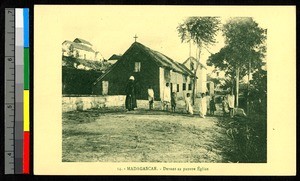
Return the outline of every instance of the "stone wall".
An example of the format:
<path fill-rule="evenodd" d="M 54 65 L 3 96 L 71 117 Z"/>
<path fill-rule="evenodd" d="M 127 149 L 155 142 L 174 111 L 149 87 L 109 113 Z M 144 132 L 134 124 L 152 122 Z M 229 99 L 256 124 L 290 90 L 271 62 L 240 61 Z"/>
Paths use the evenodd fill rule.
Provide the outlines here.
<path fill-rule="evenodd" d="M 78 110 L 79 112 L 80 110 L 97 109 L 107 107 L 124 107 L 125 103 L 125 96 L 123 95 L 119 95 L 115 96 L 63 96 L 62 101 L 62 111 L 65 112 Z"/>
<path fill-rule="evenodd" d="M 88 110 L 91 109 L 97 109 L 113 107 L 121 107 L 125 109 L 125 97 L 124 95 L 120 95 L 112 96 L 114 95 L 106 96 L 81 96 L 75 95 L 77 96 L 67 95 L 69 96 L 66 95 L 62 97 L 62 110 L 63 112 Z M 148 109 L 149 105 L 148 100 L 137 100 L 137 103 L 138 109 Z M 155 101 L 154 104 L 154 109 L 161 109 L 161 102 L 159 101 Z M 184 101 L 182 100 L 178 100 L 177 102 L 177 106 L 182 107 L 184 107 Z"/>

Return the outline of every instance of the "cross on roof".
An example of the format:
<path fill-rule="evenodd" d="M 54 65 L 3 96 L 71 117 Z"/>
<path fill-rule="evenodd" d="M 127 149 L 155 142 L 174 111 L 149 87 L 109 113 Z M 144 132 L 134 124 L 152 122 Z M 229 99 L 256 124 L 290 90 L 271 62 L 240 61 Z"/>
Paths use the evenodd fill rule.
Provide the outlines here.
<path fill-rule="evenodd" d="M 135 39 L 135 43 L 137 38 L 138 38 L 136 34 L 133 38 Z"/>

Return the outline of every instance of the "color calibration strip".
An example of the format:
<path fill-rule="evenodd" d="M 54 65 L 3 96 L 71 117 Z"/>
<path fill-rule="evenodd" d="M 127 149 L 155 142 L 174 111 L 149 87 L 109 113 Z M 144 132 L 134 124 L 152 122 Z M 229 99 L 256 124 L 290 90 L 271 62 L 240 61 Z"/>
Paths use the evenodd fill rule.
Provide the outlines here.
<path fill-rule="evenodd" d="M 29 128 L 29 9 L 25 8 L 18 8 L 14 10 L 16 11 L 15 22 L 16 29 L 15 38 L 15 83 L 16 81 L 15 94 L 16 98 L 15 99 L 16 107 L 15 114 L 15 174 L 29 174 L 29 143 L 30 139 Z"/>
<path fill-rule="evenodd" d="M 29 87 L 30 87 L 29 82 L 30 77 L 29 76 L 29 9 L 24 7 L 23 12 L 23 22 L 24 28 L 23 26 L 24 34 L 24 84 L 24 95 L 23 99 L 24 103 L 24 116 L 23 114 L 24 121 L 23 128 L 24 132 L 23 143 L 23 173 L 25 174 L 29 174 L 30 153 L 30 137 L 29 112 L 29 98 L 30 94 Z"/>
<path fill-rule="evenodd" d="M 29 114 L 29 70 L 29 8 L 18 8 L 14 9 L 10 8 L 6 8 L 5 27 L 5 81 L 6 87 L 5 98 L 6 109 L 5 116 L 5 174 L 29 174 L 30 150 L 30 137 Z"/>

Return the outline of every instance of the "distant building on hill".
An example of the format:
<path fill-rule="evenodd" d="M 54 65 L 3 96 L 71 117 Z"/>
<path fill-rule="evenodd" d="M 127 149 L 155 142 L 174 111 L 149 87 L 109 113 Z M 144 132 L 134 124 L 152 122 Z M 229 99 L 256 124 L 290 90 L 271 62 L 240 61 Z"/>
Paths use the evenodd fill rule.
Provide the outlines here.
<path fill-rule="evenodd" d="M 68 40 L 65 40 L 62 44 L 62 56 L 69 57 L 73 57 L 78 59 L 95 61 L 99 61 L 103 60 L 103 58 L 99 52 L 99 51 L 96 50 L 91 43 L 85 40 L 80 38 L 76 38 L 73 42 Z"/>

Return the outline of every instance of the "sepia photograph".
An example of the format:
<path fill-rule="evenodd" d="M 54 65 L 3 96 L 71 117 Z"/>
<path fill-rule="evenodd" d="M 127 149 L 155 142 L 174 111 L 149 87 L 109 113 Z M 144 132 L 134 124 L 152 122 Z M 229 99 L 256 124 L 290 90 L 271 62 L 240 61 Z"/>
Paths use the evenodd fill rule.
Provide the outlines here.
<path fill-rule="evenodd" d="M 35 113 L 34 158 L 35 172 L 39 174 L 72 175 L 231 175 L 247 175 L 290 174 L 294 173 L 295 153 L 295 135 L 294 102 L 295 32 L 295 15 L 293 7 L 249 6 L 168 6 L 60 5 L 35 5 L 34 64 L 34 97 Z"/>
<path fill-rule="evenodd" d="M 62 51 L 62 162 L 162 162 L 227 163 L 267 163 L 267 58 L 267 28 L 262 20 L 251 17 L 225 17 L 199 16 L 181 17 L 170 19 L 163 15 L 155 17 L 146 14 L 142 24 L 131 16 L 112 18 L 97 13 L 83 16 L 88 22 L 76 24 L 66 22 L 63 32 Z"/>

